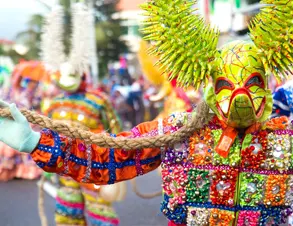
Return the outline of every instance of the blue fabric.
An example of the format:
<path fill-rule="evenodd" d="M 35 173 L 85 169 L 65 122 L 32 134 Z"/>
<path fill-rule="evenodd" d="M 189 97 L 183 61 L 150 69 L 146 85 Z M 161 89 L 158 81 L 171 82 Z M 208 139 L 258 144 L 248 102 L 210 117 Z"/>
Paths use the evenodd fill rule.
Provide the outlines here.
<path fill-rule="evenodd" d="M 293 102 L 292 97 L 293 89 L 288 88 L 290 87 L 283 88 L 285 87 L 281 87 L 274 93 L 273 98 L 273 109 L 272 118 L 276 117 L 285 116 L 289 117 L 292 111 L 293 114 Z"/>

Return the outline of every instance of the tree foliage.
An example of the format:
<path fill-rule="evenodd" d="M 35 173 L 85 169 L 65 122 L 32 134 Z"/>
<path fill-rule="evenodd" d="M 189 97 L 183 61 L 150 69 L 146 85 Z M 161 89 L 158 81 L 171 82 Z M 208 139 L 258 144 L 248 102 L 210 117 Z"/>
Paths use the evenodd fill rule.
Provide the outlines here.
<path fill-rule="evenodd" d="M 96 13 L 95 17 L 96 21 L 96 39 L 98 55 L 99 61 L 100 77 L 103 77 L 107 72 L 107 65 L 109 62 L 118 60 L 120 54 L 127 52 L 127 48 L 125 43 L 119 40 L 119 38 L 122 32 L 119 20 L 112 20 L 112 14 L 116 12 L 116 6 L 118 2 L 117 0 L 97 0 L 94 5 Z M 44 21 L 44 15 L 36 14 L 32 15 L 27 24 L 28 25 L 28 29 L 19 33 L 16 38 L 16 41 L 28 47 L 29 49 L 28 53 L 23 57 L 26 59 L 39 59 L 40 46 L 42 26 Z M 71 26 L 71 8 L 72 0 L 59 0 L 59 4 L 64 7 L 64 15 L 65 13 L 64 24 L 65 34 L 64 38 L 65 50 L 68 54 L 70 50 L 70 40 Z M 39 0 L 39 2 L 44 4 L 44 6 L 48 8 L 48 7 L 43 1 Z"/>

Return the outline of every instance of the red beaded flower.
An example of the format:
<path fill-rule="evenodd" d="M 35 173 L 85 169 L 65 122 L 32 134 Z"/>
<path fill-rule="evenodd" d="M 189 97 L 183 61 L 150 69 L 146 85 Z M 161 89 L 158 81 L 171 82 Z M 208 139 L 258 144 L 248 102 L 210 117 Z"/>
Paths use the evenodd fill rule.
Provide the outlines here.
<path fill-rule="evenodd" d="M 214 171 L 212 175 L 212 183 L 211 187 L 210 198 L 213 204 L 232 206 L 234 205 L 234 201 L 236 189 L 236 182 L 238 174 L 238 170 L 232 170 L 232 169 L 228 171 L 225 170 L 221 171 Z"/>

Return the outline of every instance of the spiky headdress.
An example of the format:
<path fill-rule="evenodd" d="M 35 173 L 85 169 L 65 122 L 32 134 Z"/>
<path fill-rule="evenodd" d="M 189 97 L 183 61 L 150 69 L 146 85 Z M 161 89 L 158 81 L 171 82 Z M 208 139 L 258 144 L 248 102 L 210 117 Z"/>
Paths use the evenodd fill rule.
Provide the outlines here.
<path fill-rule="evenodd" d="M 41 54 L 42 60 L 48 69 L 54 72 L 60 70 L 60 66 L 65 62 L 69 62 L 69 63 L 73 68 L 74 72 L 80 75 L 86 71 L 88 71 L 88 69 L 90 62 L 92 50 L 91 41 L 91 33 L 89 29 L 92 25 L 92 18 L 90 13 L 88 9 L 84 4 L 80 3 L 75 3 L 72 8 L 72 22 L 71 49 L 69 56 L 66 56 L 64 51 L 63 36 L 64 31 L 63 27 L 63 23 L 64 17 L 63 8 L 60 6 L 55 7 L 52 11 L 46 18 L 45 23 L 43 30 L 41 46 L 42 53 Z"/>
<path fill-rule="evenodd" d="M 265 67 L 267 72 L 272 72 L 277 79 L 280 80 L 282 75 L 285 79 L 289 73 L 292 74 L 292 70 L 290 67 L 293 61 L 293 0 L 264 0 L 260 2 L 263 4 L 270 4 L 260 10 L 262 11 L 252 20 L 250 25 L 251 37 L 257 48 L 261 50 L 260 55 Z"/>
<path fill-rule="evenodd" d="M 205 24 L 201 16 L 194 14 L 196 10 L 191 7 L 197 2 L 194 0 L 153 0 L 146 3 L 141 6 L 146 12 L 147 17 L 144 22 L 145 27 L 141 31 L 146 35 L 144 39 L 155 42 L 150 49 L 150 53 L 159 56 L 158 64 L 172 74 L 171 78 L 176 77 L 179 83 L 184 86 L 193 85 L 197 87 L 203 82 L 205 82 L 210 74 L 212 66 L 210 62 L 216 56 L 219 31 Z M 292 18 L 293 12 L 293 0 L 263 0 L 262 4 L 271 4 L 264 7 L 259 15 L 256 16 L 250 27 L 252 39 L 259 50 L 259 54 L 263 61 L 267 73 L 273 72 L 276 77 L 280 79 L 280 74 L 286 77 L 286 73 L 290 72 L 290 65 L 293 61 L 293 40 L 292 42 L 293 22 Z"/>
<path fill-rule="evenodd" d="M 145 40 L 156 41 L 152 48 L 151 46 L 150 53 L 155 54 L 160 57 L 159 64 L 171 73 L 170 79 L 177 77 L 178 85 L 185 86 L 194 85 L 197 87 L 204 81 L 205 81 L 211 69 L 209 62 L 215 55 L 218 41 L 219 31 L 208 26 L 206 26 L 204 20 L 199 15 L 193 14 L 196 10 L 191 8 L 195 1 L 177 0 L 170 1 L 166 0 L 154 0 L 156 1 L 151 1 L 141 6 L 146 11 L 145 15 L 149 17 L 144 22 L 145 28 L 141 30 L 145 35 Z"/>

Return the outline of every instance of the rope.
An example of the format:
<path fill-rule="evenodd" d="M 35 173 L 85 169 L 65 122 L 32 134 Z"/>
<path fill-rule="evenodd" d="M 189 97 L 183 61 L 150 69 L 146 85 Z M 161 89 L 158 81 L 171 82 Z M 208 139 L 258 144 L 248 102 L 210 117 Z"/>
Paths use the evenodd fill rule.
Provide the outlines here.
<path fill-rule="evenodd" d="M 135 178 L 130 181 L 132 186 L 132 190 L 134 191 L 136 195 L 144 199 L 150 199 L 160 196 L 162 196 L 162 190 L 152 193 L 145 194 L 140 192 L 137 187 L 136 179 Z"/>
<path fill-rule="evenodd" d="M 45 213 L 44 202 L 44 191 L 43 187 L 45 182 L 45 177 L 43 174 L 40 180 L 39 190 L 38 205 L 39 215 L 41 222 L 41 226 L 48 226 L 48 223 L 47 218 Z"/>
<path fill-rule="evenodd" d="M 126 150 L 130 150 L 146 148 L 158 148 L 167 146 L 171 146 L 182 141 L 183 139 L 191 136 L 197 129 L 201 129 L 211 118 L 212 114 L 209 114 L 209 108 L 204 101 L 197 106 L 197 115 L 192 119 L 191 123 L 183 127 L 175 133 L 168 135 L 161 135 L 152 137 L 140 138 L 114 138 L 102 133 L 98 134 L 95 134 L 77 127 L 70 126 L 64 123 L 50 119 L 35 112 L 24 109 L 20 110 L 30 123 L 40 126 L 42 128 L 47 128 L 69 137 L 83 140 L 89 144 L 95 144 L 101 147 L 108 148 L 117 148 Z M 47 226 L 48 224 L 44 209 L 44 192 L 43 188 L 45 180 L 43 175 L 40 181 L 38 205 L 40 218 L 42 226 Z M 137 188 L 135 180 L 131 181 L 134 192 L 140 197 L 147 199 L 162 195 L 161 191 L 150 194 L 141 194 Z M 9 109 L 0 109 L 0 117 L 11 117 Z"/>
<path fill-rule="evenodd" d="M 114 138 L 104 133 L 97 134 L 75 127 L 70 126 L 60 122 L 52 120 L 35 112 L 24 109 L 21 110 L 22 113 L 27 119 L 30 123 L 38 125 L 42 128 L 47 128 L 69 137 L 84 140 L 88 144 L 95 144 L 98 146 L 106 148 L 114 148 L 127 150 L 131 150 L 147 148 L 158 148 L 168 146 L 172 146 L 177 143 L 181 142 L 184 138 L 188 138 L 197 130 L 202 128 L 211 118 L 211 114 L 209 114 L 209 108 L 205 102 L 201 102 L 197 107 L 197 113 L 190 123 L 182 128 L 176 132 L 169 135 L 160 135 L 152 137 L 134 138 L 120 137 Z M 9 109 L 0 109 L 0 117 L 11 117 Z"/>

